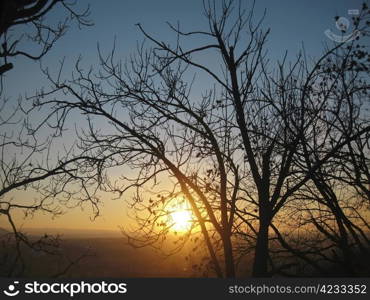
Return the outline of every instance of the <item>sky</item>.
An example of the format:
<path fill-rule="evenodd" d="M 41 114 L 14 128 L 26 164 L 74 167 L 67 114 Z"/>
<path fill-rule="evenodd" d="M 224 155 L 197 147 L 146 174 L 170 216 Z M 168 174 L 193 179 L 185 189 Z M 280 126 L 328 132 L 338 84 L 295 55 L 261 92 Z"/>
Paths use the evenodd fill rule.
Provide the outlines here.
<path fill-rule="evenodd" d="M 94 66 L 97 62 L 97 44 L 106 54 L 110 51 L 115 40 L 117 48 L 117 56 L 124 59 L 135 52 L 137 42 L 142 42 L 144 38 L 135 25 L 139 23 L 151 34 L 165 41 L 173 41 L 173 36 L 165 22 L 176 24 L 178 21 L 182 29 L 187 31 L 203 29 L 207 28 L 207 20 L 203 17 L 201 0 L 131 0 L 119 1 L 79 0 L 75 9 L 82 9 L 89 5 L 91 13 L 90 19 L 94 22 L 94 26 L 78 29 L 73 23 L 68 31 L 42 60 L 42 65 L 52 70 L 56 68 L 60 60 L 65 57 L 64 77 L 71 73 L 75 60 L 81 55 L 85 66 Z M 261 17 L 266 9 L 266 16 L 262 26 L 271 29 L 267 45 L 269 57 L 273 62 L 282 58 L 286 50 L 292 60 L 304 44 L 307 55 L 312 57 L 319 56 L 325 43 L 331 42 L 324 33 L 327 29 L 339 34 L 336 27 L 334 17 L 339 16 L 350 18 L 347 11 L 360 8 L 362 1 L 356 0 L 279 0 L 256 0 L 255 13 L 256 18 Z M 126 219 L 126 208 L 122 201 L 113 201 L 106 199 L 102 208 L 102 216 L 92 223 L 88 209 L 81 211 L 77 209 L 70 211 L 65 215 L 52 221 L 48 215 L 38 215 L 32 220 L 18 221 L 25 227 L 81 228 L 98 229 L 109 229 L 116 230 Z M 13 99 L 34 93 L 36 89 L 50 85 L 39 70 L 39 63 L 22 58 L 18 58 L 13 61 L 15 68 L 6 74 L 5 83 L 6 88 L 5 95 Z M 57 7 L 45 19 L 50 22 L 63 19 L 65 11 Z M 191 47 L 194 42 L 190 41 L 185 44 Z M 0 219 L 0 228 L 4 221 Z M 33 50 L 31 46 L 27 45 L 29 50 Z"/>

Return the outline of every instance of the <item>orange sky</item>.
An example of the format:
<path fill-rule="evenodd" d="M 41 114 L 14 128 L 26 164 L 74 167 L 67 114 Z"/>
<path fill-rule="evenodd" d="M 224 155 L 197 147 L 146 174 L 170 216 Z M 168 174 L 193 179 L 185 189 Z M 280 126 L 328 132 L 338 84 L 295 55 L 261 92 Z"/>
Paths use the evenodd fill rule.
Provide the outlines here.
<path fill-rule="evenodd" d="M 94 230 L 98 229 L 111 230 L 119 230 L 119 226 L 128 226 L 127 209 L 123 200 L 116 200 L 104 199 L 100 206 L 100 210 L 101 216 L 92 221 L 91 218 L 93 215 L 90 207 L 86 204 L 82 209 L 79 207 L 71 209 L 63 208 L 65 214 L 52 218 L 51 215 L 43 212 L 36 212 L 32 218 L 30 217 L 24 218 L 24 213 L 19 210 L 13 210 L 12 215 L 18 228 L 55 228 L 78 229 L 89 229 Z M 0 228 L 9 228 L 9 224 L 5 215 L 0 214 Z"/>

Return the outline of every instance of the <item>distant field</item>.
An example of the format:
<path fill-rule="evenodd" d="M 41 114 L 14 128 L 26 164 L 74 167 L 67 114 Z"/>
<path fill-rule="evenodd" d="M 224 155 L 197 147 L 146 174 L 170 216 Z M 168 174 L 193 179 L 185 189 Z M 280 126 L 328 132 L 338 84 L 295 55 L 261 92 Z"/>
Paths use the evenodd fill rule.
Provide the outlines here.
<path fill-rule="evenodd" d="M 64 277 L 194 277 L 195 275 L 188 260 L 185 259 L 185 250 L 170 256 L 165 256 L 159 251 L 150 247 L 140 248 L 134 248 L 128 244 L 119 231 L 105 231 L 51 230 L 46 231 L 53 234 L 62 234 L 61 251 L 66 258 L 61 259 L 57 256 L 53 256 L 42 254 L 38 252 L 30 251 L 25 248 L 23 252 L 27 267 L 23 276 L 30 277 L 47 277 L 64 269 L 68 262 L 68 258 L 71 262 L 84 253 L 89 253 L 78 264 L 74 265 L 65 273 Z M 11 248 L 0 247 L 0 255 L 6 260 L 11 261 L 12 257 L 9 253 Z M 35 237 L 43 235 L 45 230 L 27 229 L 26 232 L 30 235 Z M 9 245 L 10 242 L 2 241 Z M 3 234 L 7 231 L 2 230 Z"/>
<path fill-rule="evenodd" d="M 77 256 L 89 247 L 90 252 L 93 256 L 84 259 L 75 267 L 69 272 L 69 276 L 74 277 L 186 277 L 193 276 L 184 256 L 180 253 L 167 257 L 163 256 L 152 248 L 134 248 L 126 244 L 125 240 L 121 238 L 96 238 L 92 239 L 69 239 L 64 242 L 64 246 L 70 256 Z"/>
<path fill-rule="evenodd" d="M 119 231 L 97 230 L 99 231 L 55 229 L 46 231 L 50 234 L 61 234 L 60 256 L 46 255 L 36 251 L 32 251 L 27 248 L 22 249 L 23 257 L 27 267 L 21 276 L 28 277 L 49 277 L 62 271 L 62 277 L 75 278 L 86 278 L 103 277 L 120 278 L 125 277 L 129 278 L 140 277 L 201 277 L 214 276 L 213 272 L 204 273 L 204 268 L 194 268 L 202 261 L 198 252 L 186 257 L 189 253 L 193 253 L 194 246 L 190 243 L 179 252 L 166 257 L 163 252 L 152 247 L 134 248 L 128 244 Z M 8 277 L 5 266 L 9 267 L 15 256 L 13 236 L 5 230 L 0 228 L 0 256 L 1 262 L 0 276 Z M 288 258 L 281 262 L 296 264 L 290 271 L 297 276 L 322 276 L 295 258 Z M 352 258 L 359 276 L 369 276 L 370 272 L 369 268 L 370 258 L 359 254 Z M 253 251 L 240 260 L 238 266 L 238 277 L 250 277 L 251 267 L 253 259 Z M 328 276 L 340 277 L 347 275 L 336 266 L 325 263 L 320 265 L 328 272 Z M 25 230 L 33 241 L 44 234 L 45 230 L 39 229 Z M 83 254 L 88 254 L 83 259 L 66 270 L 65 267 Z M 167 238 L 167 245 L 173 243 L 175 239 Z M 4 238 L 7 236 L 12 238 Z"/>

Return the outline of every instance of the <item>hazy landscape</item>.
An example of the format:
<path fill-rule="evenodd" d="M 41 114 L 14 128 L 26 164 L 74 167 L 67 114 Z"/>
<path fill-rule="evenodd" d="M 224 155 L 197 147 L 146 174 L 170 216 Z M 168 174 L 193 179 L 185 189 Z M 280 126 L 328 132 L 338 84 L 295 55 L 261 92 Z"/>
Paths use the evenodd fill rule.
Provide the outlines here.
<path fill-rule="evenodd" d="M 67 257 L 73 261 L 82 254 L 86 255 L 69 269 L 61 275 L 61 277 L 74 278 L 78 278 L 85 277 L 89 278 L 102 277 L 117 277 L 198 277 L 202 275 L 193 270 L 191 262 L 184 257 L 188 254 L 188 249 L 184 249 L 178 253 L 168 256 L 162 252 L 149 247 L 139 248 L 134 248 L 127 244 L 127 240 L 123 238 L 119 231 L 99 230 L 89 230 L 55 229 L 46 230 L 40 229 L 24 229 L 24 232 L 28 233 L 31 240 L 35 240 L 47 233 L 53 235 L 60 235 L 61 239 L 59 252 L 63 254 L 61 258 L 25 249 L 25 257 L 28 267 L 24 275 L 27 277 L 41 277 L 50 276 L 50 274 L 57 274 L 65 268 L 68 264 Z M 1 240 L 5 240 L 6 235 L 10 233 L 1 229 Z M 0 256 L 5 254 L 0 251 Z"/>
<path fill-rule="evenodd" d="M 23 231 L 29 235 L 30 240 L 37 240 L 46 233 L 55 236 L 60 236 L 61 240 L 58 244 L 58 255 L 49 255 L 35 251 L 24 250 L 27 269 L 23 275 L 31 278 L 48 277 L 52 274 L 60 278 L 123 278 L 170 277 L 181 278 L 214 277 L 213 271 L 197 267 L 201 261 L 199 252 L 190 258 L 189 254 L 193 251 L 192 247 L 188 244 L 179 251 L 166 256 L 166 245 L 170 244 L 177 240 L 174 236 L 169 238 L 166 244 L 161 246 L 165 248 L 156 249 L 149 247 L 135 248 L 128 244 L 127 239 L 123 237 L 121 232 L 112 230 L 61 229 L 55 228 L 50 229 L 30 228 Z M 284 259 L 287 263 L 294 263 L 296 266 L 294 271 L 297 277 L 324 277 L 313 269 L 304 264 L 300 268 L 299 261 L 293 257 L 288 257 Z M 361 277 L 370 277 L 370 257 L 357 253 L 353 261 Z M 243 278 L 250 277 L 253 258 L 252 253 L 244 255 L 239 264 L 239 272 L 238 277 Z M 328 272 L 327 277 L 347 277 L 348 275 L 339 268 L 328 263 L 322 265 Z M 1 240 L 11 245 L 6 237 L 9 236 L 9 231 L 0 228 Z M 0 256 L 6 254 L 1 252 Z M 5 246 L 2 251 L 6 250 Z"/>

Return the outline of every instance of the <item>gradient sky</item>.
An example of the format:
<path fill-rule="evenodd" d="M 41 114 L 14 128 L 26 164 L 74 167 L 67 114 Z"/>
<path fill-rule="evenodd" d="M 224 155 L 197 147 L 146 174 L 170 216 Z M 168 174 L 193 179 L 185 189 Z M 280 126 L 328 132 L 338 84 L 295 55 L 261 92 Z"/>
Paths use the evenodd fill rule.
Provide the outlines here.
<path fill-rule="evenodd" d="M 140 22 L 147 31 L 162 40 L 169 41 L 173 40 L 173 36 L 167 26 L 166 20 L 175 24 L 179 21 L 182 29 L 188 31 L 207 28 L 207 22 L 202 13 L 202 0 L 127 0 L 123 1 L 79 0 L 76 8 L 83 8 L 90 4 L 91 18 L 95 25 L 91 27 L 78 29 L 73 25 L 66 34 L 54 47 L 42 61 L 43 66 L 48 66 L 51 70 L 57 67 L 59 61 L 65 56 L 66 60 L 64 75 L 69 75 L 76 60 L 81 54 L 86 67 L 97 63 L 97 42 L 102 50 L 108 52 L 111 48 L 115 38 L 117 47 L 117 56 L 124 58 L 135 51 L 137 41 L 141 42 L 144 38 L 133 24 Z M 314 57 L 320 55 L 324 43 L 330 42 L 323 32 L 328 29 L 339 34 L 335 26 L 334 16 L 348 17 L 348 10 L 360 8 L 362 1 L 358 0 L 299 0 L 256 0 L 255 14 L 257 18 L 261 16 L 266 7 L 267 12 L 263 28 L 271 28 L 267 46 L 271 60 L 281 59 L 287 49 L 290 58 L 295 56 L 304 44 L 307 55 Z M 89 218 L 88 210 L 83 212 L 75 210 L 52 222 L 48 216 L 37 215 L 32 221 L 24 221 L 24 227 L 52 227 L 116 229 L 122 222 L 126 215 L 124 205 L 119 201 L 114 202 L 105 201 L 102 211 L 102 217 L 92 223 Z M 15 98 L 26 93 L 30 95 L 38 88 L 49 85 L 39 70 L 39 63 L 20 58 L 13 61 L 15 68 L 6 74 L 5 82 L 6 86 L 5 95 Z M 58 7 L 47 16 L 47 20 L 59 20 L 63 18 L 64 11 Z M 0 226 L 4 223 L 0 217 Z"/>

